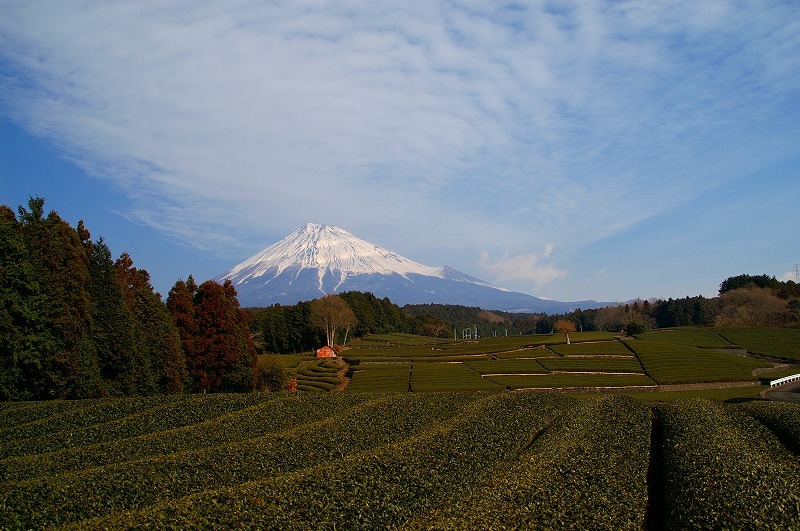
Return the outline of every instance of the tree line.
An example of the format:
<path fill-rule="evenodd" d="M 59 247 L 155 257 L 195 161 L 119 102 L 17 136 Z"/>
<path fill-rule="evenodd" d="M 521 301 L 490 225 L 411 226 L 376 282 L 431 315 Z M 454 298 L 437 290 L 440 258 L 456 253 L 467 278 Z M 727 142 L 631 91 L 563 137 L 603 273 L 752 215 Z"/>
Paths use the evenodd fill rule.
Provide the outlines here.
<path fill-rule="evenodd" d="M 395 305 L 387 298 L 379 299 L 370 293 L 346 292 L 339 295 L 353 311 L 356 323 L 350 331 L 352 337 L 393 332 L 408 333 L 443 338 L 461 338 L 463 330 L 476 328 L 479 337 L 527 334 L 556 334 L 565 328 L 565 320 L 574 323 L 576 331 L 625 331 L 630 334 L 641 333 L 649 329 L 683 326 L 787 327 L 800 326 L 800 287 L 792 281 L 780 281 L 766 275 L 739 275 L 725 280 L 720 286 L 720 296 L 711 298 L 697 296 L 674 299 L 635 300 L 622 304 L 596 309 L 579 309 L 563 314 L 531 314 L 484 310 L 478 307 L 441 304 Z M 295 305 L 249 309 L 251 327 L 263 351 L 275 353 L 295 353 L 306 352 L 327 341 L 320 329 L 311 325 L 312 302 L 299 302 Z"/>
<path fill-rule="evenodd" d="M 558 319 L 566 318 L 580 325 L 583 330 L 599 330 L 641 332 L 649 329 L 685 326 L 754 327 L 800 327 L 800 285 L 791 280 L 781 281 L 772 276 L 743 274 L 727 278 L 720 284 L 718 297 L 690 296 L 679 298 L 638 300 L 610 307 L 587 310 L 578 310 L 562 315 L 544 316 L 538 324 L 537 331 L 543 332 Z"/>
<path fill-rule="evenodd" d="M 96 397 L 191 392 L 242 391 L 259 386 L 255 350 L 245 313 L 240 308 L 233 285 L 207 282 L 197 286 L 190 276 L 188 282 L 178 281 L 165 302 L 154 290 L 147 270 L 136 268 L 131 257 L 124 253 L 115 261 L 102 238 L 94 241 L 81 220 L 74 229 L 54 211 L 45 214 L 44 199 L 36 197 L 15 212 L 6 205 L 0 206 L 0 400 L 21 400 Z"/>

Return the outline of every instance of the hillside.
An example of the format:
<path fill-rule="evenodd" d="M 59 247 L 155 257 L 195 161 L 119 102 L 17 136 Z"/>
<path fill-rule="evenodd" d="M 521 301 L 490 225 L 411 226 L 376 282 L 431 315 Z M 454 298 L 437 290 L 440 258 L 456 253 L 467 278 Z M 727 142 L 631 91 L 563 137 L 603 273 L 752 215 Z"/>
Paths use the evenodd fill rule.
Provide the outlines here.
<path fill-rule="evenodd" d="M 329 361 L 299 356 L 271 356 L 274 360 L 286 364 L 298 380 L 298 389 L 309 391 L 334 389 L 342 384 L 341 377 L 347 369 L 342 363 L 350 364 L 345 392 L 549 390 L 623 392 L 636 393 L 682 389 L 728 389 L 726 397 L 756 398 L 770 379 L 800 372 L 800 330 L 717 329 L 689 327 L 649 332 L 621 340 L 618 335 L 607 332 L 575 332 L 570 334 L 571 344 L 567 345 L 562 334 L 513 335 L 464 340 L 438 339 L 406 334 L 380 334 L 352 341 L 335 367 Z"/>

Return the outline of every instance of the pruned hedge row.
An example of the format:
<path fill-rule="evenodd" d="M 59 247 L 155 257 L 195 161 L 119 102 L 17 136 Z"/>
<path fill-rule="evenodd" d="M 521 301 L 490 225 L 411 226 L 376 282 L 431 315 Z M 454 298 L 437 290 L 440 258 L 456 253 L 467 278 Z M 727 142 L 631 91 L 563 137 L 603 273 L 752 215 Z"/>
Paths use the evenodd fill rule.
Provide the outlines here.
<path fill-rule="evenodd" d="M 442 401 L 432 393 L 407 395 L 401 400 L 385 397 L 365 401 L 357 395 L 335 395 L 329 401 L 339 406 L 337 411 L 329 411 L 330 416 L 316 422 L 304 422 L 288 429 L 261 437 L 244 439 L 190 451 L 181 451 L 122 462 L 112 465 L 6 483 L 7 493 L 4 504 L 15 509 L 16 518 L 27 528 L 37 528 L 79 521 L 101 515 L 109 511 L 143 508 L 165 499 L 178 498 L 206 489 L 212 485 L 216 488 L 250 482 L 304 468 L 323 462 L 333 463 L 354 452 L 374 449 L 415 435 L 432 423 L 438 423 L 458 413 L 462 406 L 475 398 L 468 396 L 461 400 Z M 294 406 L 310 414 L 318 401 L 301 399 L 293 401 Z"/>
<path fill-rule="evenodd" d="M 353 393 L 178 396 L 137 408 L 120 399 L 118 421 L 110 420 L 115 400 L 45 405 L 11 404 L 0 409 L 0 429 L 33 428 L 29 451 L 0 458 L 0 529 L 51 528 L 85 529 L 154 528 L 366 529 L 647 528 L 797 528 L 800 517 L 798 434 L 800 405 L 764 403 L 732 404 L 696 399 L 652 406 L 623 395 L 582 397 L 550 393 L 460 392 Z M 73 444 L 68 436 L 93 442 L 85 446 Z M 52 419 L 52 431 L 38 425 L 44 418 Z"/>
<path fill-rule="evenodd" d="M 691 346 L 644 339 L 625 343 L 638 357 L 647 374 L 660 384 L 676 384 L 702 382 L 744 381 L 757 379 L 753 376 L 753 369 L 768 366 L 766 363 L 717 350 L 699 348 Z"/>
<path fill-rule="evenodd" d="M 720 330 L 720 335 L 726 339 L 735 343 L 755 354 L 781 358 L 794 361 L 800 361 L 800 329 L 755 329 L 749 328 L 743 329 L 729 328 Z"/>
<path fill-rule="evenodd" d="M 643 529 L 648 504 L 647 479 L 649 457 L 651 414 L 650 408 L 628 397 L 601 396 L 585 402 L 573 402 L 560 413 L 522 453 L 487 472 L 475 486 L 465 492 L 460 491 L 442 508 L 434 512 L 416 517 L 407 527 L 411 529 L 541 529 L 566 527 L 580 529 Z"/>
<path fill-rule="evenodd" d="M 435 509 L 439 500 L 451 497 L 479 480 L 488 470 L 524 451 L 536 434 L 558 414 L 563 398 L 555 395 L 476 394 L 480 399 L 470 401 L 448 420 L 442 420 L 416 436 L 375 446 L 367 450 L 303 469 L 232 487 L 209 490 L 188 498 L 164 503 L 146 510 L 114 514 L 104 518 L 83 523 L 87 528 L 160 526 L 167 522 L 175 522 L 178 527 L 190 525 L 210 528 L 228 525 L 233 521 L 246 528 L 301 529 L 387 529 L 398 527 L 418 514 Z M 458 394 L 444 395 L 434 395 L 440 404 L 452 406 L 465 402 Z M 402 403 L 415 394 L 394 395 Z"/>
<path fill-rule="evenodd" d="M 251 406 L 234 410 L 229 413 L 219 414 L 220 409 L 230 409 L 233 405 L 226 398 L 244 397 L 249 395 L 206 395 L 210 398 L 196 402 L 187 397 L 184 404 L 188 411 L 193 405 L 206 407 L 208 411 L 216 411 L 216 416 L 196 423 L 184 425 L 183 415 L 176 415 L 171 419 L 164 416 L 165 411 L 159 411 L 162 422 L 172 421 L 176 426 L 170 429 L 152 431 L 143 435 L 126 436 L 123 432 L 116 432 L 119 438 L 102 442 L 83 446 L 65 448 L 59 451 L 38 453 L 10 458 L 0 462 L 0 478 L 4 481 L 16 481 L 132 461 L 156 456 L 197 450 L 264 436 L 317 422 L 340 415 L 370 398 L 366 396 L 354 397 L 346 401 L 327 399 L 318 395 L 306 397 L 301 401 L 288 398 L 271 400 L 279 395 L 253 395 L 263 400 Z M 124 419 L 130 433 L 137 434 L 152 426 L 152 419 L 145 417 Z M 220 408 L 208 407 L 214 403 L 228 406 Z"/>
<path fill-rule="evenodd" d="M 769 429 L 741 409 L 702 399 L 685 399 L 659 409 L 658 414 L 663 426 L 662 461 L 664 488 L 664 516 L 671 529 L 797 529 L 800 525 L 800 490 L 797 486 L 797 479 L 800 475 L 800 458 L 784 446 Z"/>
<path fill-rule="evenodd" d="M 799 404 L 763 401 L 746 403 L 741 406 L 747 413 L 769 428 L 787 448 L 800 456 L 800 408 Z"/>
<path fill-rule="evenodd" d="M 67 448 L 75 448 L 178 428 L 213 419 L 274 398 L 274 395 L 259 393 L 245 394 L 203 395 L 139 397 L 85 401 L 84 407 L 70 410 L 64 414 L 20 426 L 14 429 L 20 434 L 16 437 L 0 444 L 0 458 L 58 451 Z"/>

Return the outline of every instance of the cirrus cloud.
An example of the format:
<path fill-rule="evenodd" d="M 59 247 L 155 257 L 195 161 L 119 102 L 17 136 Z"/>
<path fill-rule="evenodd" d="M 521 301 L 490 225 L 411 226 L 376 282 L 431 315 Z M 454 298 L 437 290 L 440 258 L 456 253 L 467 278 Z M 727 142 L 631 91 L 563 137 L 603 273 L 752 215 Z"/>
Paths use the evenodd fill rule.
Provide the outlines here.
<path fill-rule="evenodd" d="M 593 243 L 639 230 L 651 220 L 742 182 L 777 163 L 796 157 L 800 125 L 795 118 L 800 87 L 800 8 L 793 2 L 751 4 L 722 0 L 655 2 L 598 0 L 509 4 L 458 1 L 344 2 L 232 0 L 224 3 L 150 0 L 107 2 L 8 0 L 0 10 L 0 113 L 58 146 L 90 174 L 129 196 L 126 214 L 176 240 L 229 257 L 243 258 L 309 221 L 334 224 L 425 263 L 474 264 L 501 278 L 556 285 L 566 274 L 537 252 L 551 239 L 564 243 L 565 255 L 576 256 Z M 478 260 L 476 248 L 460 244 L 466 233 L 490 254 Z M 688 232 L 694 228 L 693 219 L 674 219 Z M 775 216 L 774 210 L 761 206 L 758 216 Z M 594 263 L 594 270 L 615 265 Z"/>

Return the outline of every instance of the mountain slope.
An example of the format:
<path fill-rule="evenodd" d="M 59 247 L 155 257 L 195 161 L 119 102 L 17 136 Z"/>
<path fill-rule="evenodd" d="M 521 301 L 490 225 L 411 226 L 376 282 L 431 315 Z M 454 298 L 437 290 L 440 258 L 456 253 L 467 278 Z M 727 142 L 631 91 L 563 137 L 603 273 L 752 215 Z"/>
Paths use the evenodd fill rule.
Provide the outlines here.
<path fill-rule="evenodd" d="M 310 223 L 214 279 L 218 281 L 230 279 L 236 287 L 242 307 L 267 306 L 277 303 L 284 305 L 317 298 L 326 294 L 350 291 L 370 292 L 380 298 L 387 297 L 397 305 L 433 303 L 473 306 L 494 310 L 560 313 L 579 307 L 587 308 L 600 306 L 594 300 L 568 303 L 546 300 L 520 293 L 511 292 L 460 272 L 450 267 L 432 267 L 421 264 L 358 238 L 340 228 Z"/>

